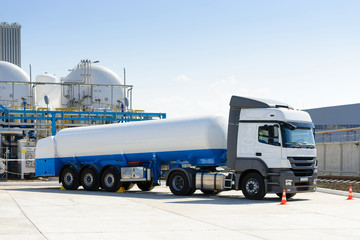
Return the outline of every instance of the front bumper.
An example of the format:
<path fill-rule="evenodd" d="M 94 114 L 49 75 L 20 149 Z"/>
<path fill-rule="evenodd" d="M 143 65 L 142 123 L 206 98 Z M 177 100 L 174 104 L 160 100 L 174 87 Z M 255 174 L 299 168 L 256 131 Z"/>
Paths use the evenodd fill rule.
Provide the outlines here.
<path fill-rule="evenodd" d="M 313 174 L 310 176 L 295 176 L 294 172 L 293 171 L 289 169 L 290 170 L 281 170 L 278 175 L 270 177 L 271 178 L 266 181 L 267 182 L 268 192 L 279 193 L 280 193 L 285 189 L 287 193 L 313 192 L 316 191 L 316 185 L 318 173 L 316 169 L 314 169 Z"/>

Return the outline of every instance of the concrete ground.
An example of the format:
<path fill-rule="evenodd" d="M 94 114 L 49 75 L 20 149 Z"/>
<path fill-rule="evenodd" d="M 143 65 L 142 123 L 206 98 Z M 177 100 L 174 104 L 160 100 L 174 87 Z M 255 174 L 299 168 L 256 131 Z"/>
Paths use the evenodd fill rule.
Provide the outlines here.
<path fill-rule="evenodd" d="M 54 182 L 40 182 L 34 183 L 22 182 L 18 183 L 0 182 L 0 239 L 103 239 L 246 239 L 360 239 L 360 195 L 355 193 L 355 200 L 346 200 L 348 193 L 339 191 L 320 189 L 315 193 L 305 193 L 296 195 L 293 200 L 288 200 L 288 205 L 279 205 L 280 199 L 273 194 L 266 195 L 265 199 L 260 201 L 252 201 L 245 199 L 241 193 L 234 191 L 221 193 L 216 196 L 206 196 L 197 191 L 194 196 L 186 197 L 173 196 L 166 186 L 157 187 L 152 192 L 142 192 L 135 188 L 125 193 L 109 193 L 104 191 L 90 192 L 81 189 L 74 191 L 66 191 L 60 190 L 60 185 Z"/>

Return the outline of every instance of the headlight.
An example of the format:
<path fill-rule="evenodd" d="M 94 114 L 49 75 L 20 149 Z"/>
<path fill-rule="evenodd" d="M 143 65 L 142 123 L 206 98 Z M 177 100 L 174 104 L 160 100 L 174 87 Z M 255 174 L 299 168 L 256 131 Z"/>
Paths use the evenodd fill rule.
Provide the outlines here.
<path fill-rule="evenodd" d="M 289 179 L 286 179 L 285 181 L 285 185 L 288 186 L 292 186 L 293 184 L 293 180 Z"/>

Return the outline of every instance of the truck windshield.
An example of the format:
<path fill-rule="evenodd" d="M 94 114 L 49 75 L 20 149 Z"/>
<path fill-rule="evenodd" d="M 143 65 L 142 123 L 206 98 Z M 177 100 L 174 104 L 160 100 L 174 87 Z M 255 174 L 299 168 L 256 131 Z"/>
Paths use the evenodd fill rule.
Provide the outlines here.
<path fill-rule="evenodd" d="M 311 149 L 315 148 L 314 129 L 314 125 L 311 123 L 300 123 L 292 122 L 289 124 L 282 124 L 281 128 L 283 139 L 283 146 L 289 148 L 311 148 Z"/>

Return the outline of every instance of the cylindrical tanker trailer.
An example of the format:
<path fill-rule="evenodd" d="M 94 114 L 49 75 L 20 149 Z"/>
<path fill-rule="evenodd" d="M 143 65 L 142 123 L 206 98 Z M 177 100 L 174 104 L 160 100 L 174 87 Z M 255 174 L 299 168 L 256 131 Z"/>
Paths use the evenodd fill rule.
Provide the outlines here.
<path fill-rule="evenodd" d="M 227 190 L 241 190 L 248 199 L 262 199 L 268 191 L 280 194 L 285 188 L 289 197 L 303 191 L 315 191 L 317 174 L 316 167 L 316 153 L 311 119 L 307 113 L 290 109 L 285 104 L 267 100 L 251 99 L 233 96 L 230 103 L 231 108 L 228 122 L 223 117 L 207 117 L 191 119 L 165 120 L 157 120 L 133 123 L 123 123 L 73 128 L 61 130 L 57 135 L 38 140 L 36 152 L 36 176 L 57 176 L 67 190 L 76 190 L 81 184 L 85 190 L 96 190 L 100 187 L 108 191 L 117 191 L 121 186 L 128 190 L 136 183 L 141 190 L 148 191 L 160 183 L 160 179 L 166 178 L 166 183 L 174 195 L 192 195 L 197 188 L 206 194 L 213 194 Z"/>

